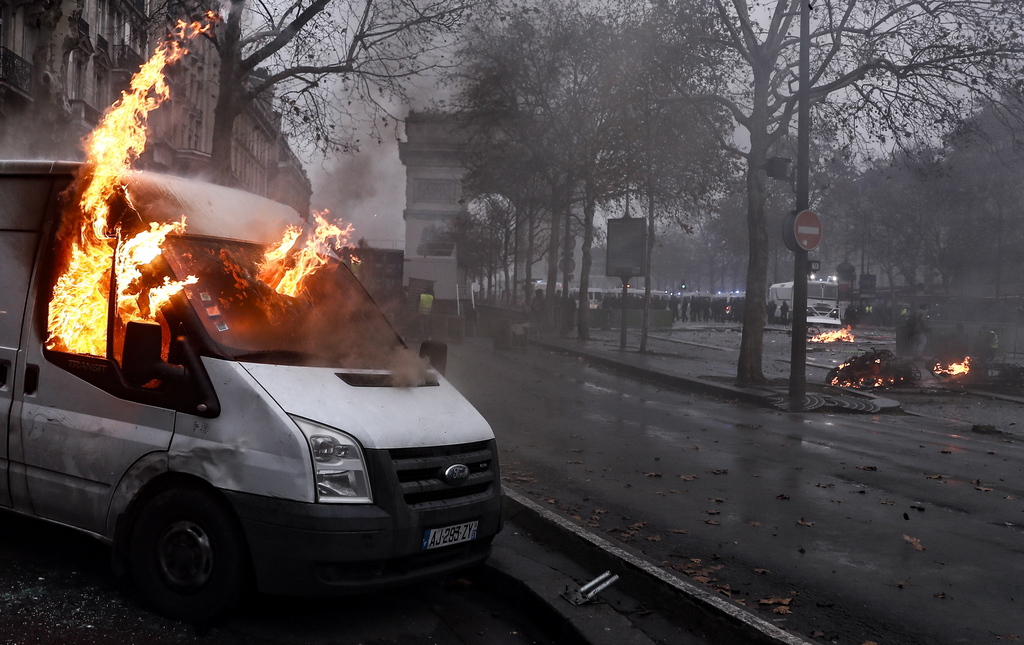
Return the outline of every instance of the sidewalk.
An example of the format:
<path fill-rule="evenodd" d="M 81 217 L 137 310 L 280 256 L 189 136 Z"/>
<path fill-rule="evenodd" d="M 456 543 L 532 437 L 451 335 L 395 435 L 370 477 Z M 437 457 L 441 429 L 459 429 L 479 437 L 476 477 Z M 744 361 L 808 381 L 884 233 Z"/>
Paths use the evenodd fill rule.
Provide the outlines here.
<path fill-rule="evenodd" d="M 831 369 L 851 356 L 867 349 L 867 345 L 880 347 L 894 344 L 895 340 L 888 334 L 872 331 L 862 334 L 863 341 L 856 344 L 856 349 L 845 343 L 831 345 L 818 351 L 809 350 L 807 357 L 807 396 L 795 405 L 790 401 L 788 387 L 790 334 L 786 327 L 767 327 L 765 336 L 764 372 L 768 382 L 765 386 L 743 386 L 736 383 L 735 375 L 739 352 L 739 324 L 698 323 L 678 324 L 671 330 L 658 330 L 649 334 L 647 354 L 638 353 L 639 333 L 630 329 L 626 349 L 620 349 L 619 331 L 591 330 L 591 339 L 586 341 L 553 337 L 532 338 L 531 343 L 537 346 L 582 357 L 591 362 L 670 386 L 781 409 L 804 411 L 824 408 L 873 413 L 898 410 L 900 405 L 897 401 L 862 391 L 823 387 L 824 375 Z M 701 341 L 686 340 L 695 333 L 703 337 Z"/>

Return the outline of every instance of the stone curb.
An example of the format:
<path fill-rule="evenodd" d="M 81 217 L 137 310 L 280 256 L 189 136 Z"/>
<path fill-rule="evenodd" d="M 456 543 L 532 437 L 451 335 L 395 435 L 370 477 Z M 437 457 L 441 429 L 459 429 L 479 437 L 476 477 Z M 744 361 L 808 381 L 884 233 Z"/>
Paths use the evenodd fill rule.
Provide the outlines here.
<path fill-rule="evenodd" d="M 669 573 L 636 554 L 612 543 L 540 505 L 504 483 L 509 521 L 547 541 L 562 553 L 595 570 L 607 570 L 621 577 L 618 584 L 626 592 L 666 616 L 670 616 L 703 633 L 715 644 L 811 645 L 810 641 L 782 629 L 717 594 Z M 589 640 L 585 634 L 580 634 L 584 641 L 599 645 L 606 645 L 607 640 Z"/>

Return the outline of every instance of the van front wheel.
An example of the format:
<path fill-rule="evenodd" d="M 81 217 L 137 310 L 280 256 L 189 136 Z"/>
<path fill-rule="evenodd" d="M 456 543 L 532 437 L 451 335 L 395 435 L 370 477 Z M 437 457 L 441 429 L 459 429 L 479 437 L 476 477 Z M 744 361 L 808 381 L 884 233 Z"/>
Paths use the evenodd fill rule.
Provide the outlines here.
<path fill-rule="evenodd" d="M 249 565 L 244 539 L 230 509 L 213 497 L 197 490 L 184 489 L 165 491 L 152 500 L 142 509 L 131 536 L 129 550 L 133 582 L 145 601 L 159 612 L 169 617 L 189 622 L 204 622 L 227 610 L 239 600 L 247 588 Z"/>

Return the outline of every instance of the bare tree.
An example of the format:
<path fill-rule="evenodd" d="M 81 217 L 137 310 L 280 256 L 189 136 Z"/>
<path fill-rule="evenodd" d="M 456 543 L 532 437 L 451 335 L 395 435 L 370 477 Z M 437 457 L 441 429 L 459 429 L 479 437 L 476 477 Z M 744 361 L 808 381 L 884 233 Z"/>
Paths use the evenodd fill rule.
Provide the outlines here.
<path fill-rule="evenodd" d="M 902 143 L 930 137 L 970 116 L 976 98 L 985 97 L 1002 106 L 1001 98 L 1017 86 L 1024 57 L 1024 3 L 983 0 L 816 0 L 811 29 L 810 97 L 817 105 L 816 118 L 829 120 L 835 131 L 885 144 Z M 692 104 L 727 108 L 738 126 L 750 136 L 744 147 L 725 139 L 721 143 L 746 162 L 747 221 L 749 262 L 746 283 L 747 300 L 737 375 L 740 382 L 763 382 L 762 353 L 769 242 L 765 210 L 766 182 L 765 163 L 777 143 L 789 132 L 797 109 L 798 19 L 801 0 L 714 0 L 710 1 L 660 0 L 656 3 L 663 12 L 667 44 L 692 48 L 696 42 L 708 52 L 707 64 L 718 73 L 718 91 L 696 96 L 688 91 L 682 93 Z"/>
<path fill-rule="evenodd" d="M 286 129 L 297 144 L 325 151 L 352 149 L 350 122 L 361 116 L 371 118 L 375 132 L 390 121 L 387 104 L 405 96 L 407 79 L 450 64 L 446 54 L 463 19 L 478 0 L 299 0 L 276 4 L 261 0 L 230 0 L 226 3 L 199 0 L 194 2 L 175 0 L 167 5 L 167 14 L 221 12 L 223 23 L 208 35 L 219 57 L 218 88 L 214 118 L 211 164 L 216 182 L 232 184 L 232 144 L 235 120 L 251 102 L 274 95 Z"/>

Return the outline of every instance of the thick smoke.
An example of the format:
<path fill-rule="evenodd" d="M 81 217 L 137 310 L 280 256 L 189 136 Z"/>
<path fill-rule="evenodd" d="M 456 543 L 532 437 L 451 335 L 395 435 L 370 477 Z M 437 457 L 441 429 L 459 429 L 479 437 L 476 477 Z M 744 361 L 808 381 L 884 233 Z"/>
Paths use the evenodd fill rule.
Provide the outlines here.
<path fill-rule="evenodd" d="M 353 240 L 365 239 L 371 246 L 382 248 L 404 248 L 405 169 L 399 158 L 397 141 L 390 138 L 379 143 L 371 142 L 355 155 L 340 157 L 331 164 L 314 170 L 311 177 L 314 185 L 313 202 L 316 208 L 326 208 L 354 226 Z"/>

